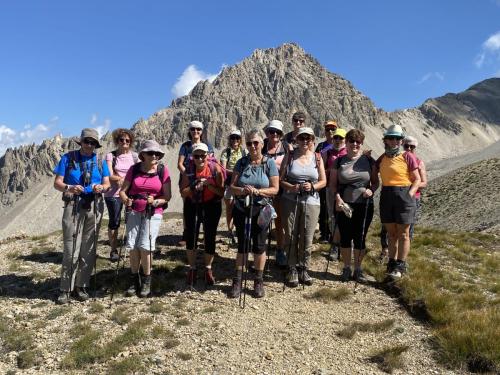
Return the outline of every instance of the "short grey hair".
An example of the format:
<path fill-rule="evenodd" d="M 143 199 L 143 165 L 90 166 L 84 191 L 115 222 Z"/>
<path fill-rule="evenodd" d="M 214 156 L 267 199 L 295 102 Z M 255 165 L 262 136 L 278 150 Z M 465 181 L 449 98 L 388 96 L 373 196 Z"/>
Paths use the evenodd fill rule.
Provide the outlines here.
<path fill-rule="evenodd" d="M 247 142 L 251 140 L 256 137 L 260 138 L 260 143 L 264 144 L 264 136 L 262 130 L 255 128 L 253 129 L 252 129 L 245 134 L 245 141 Z"/>

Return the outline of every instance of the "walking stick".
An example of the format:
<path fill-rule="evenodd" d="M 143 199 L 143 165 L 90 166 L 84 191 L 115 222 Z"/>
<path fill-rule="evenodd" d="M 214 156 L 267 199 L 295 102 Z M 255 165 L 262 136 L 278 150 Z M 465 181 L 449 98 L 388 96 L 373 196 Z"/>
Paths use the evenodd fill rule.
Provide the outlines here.
<path fill-rule="evenodd" d="M 327 259 L 327 263 L 326 268 L 324 273 L 324 277 L 323 284 L 324 286 L 325 280 L 326 280 L 329 267 L 330 259 L 332 254 L 333 246 L 334 246 L 332 242 L 332 246 L 329 251 Z M 335 223 L 333 229 L 333 237 L 337 228 L 338 222 L 338 212 L 335 212 L 334 217 L 335 215 Z M 340 252 L 340 249 L 337 251 Z"/>
<path fill-rule="evenodd" d="M 306 271 L 306 241 L 307 219 L 307 194 L 306 197 L 304 201 L 303 200 L 304 207 L 303 216 L 304 224 L 302 240 L 303 246 L 303 255 L 302 276 L 302 280 L 303 290 L 305 290 L 305 284 L 304 279 Z M 298 254 L 298 246 L 297 249 L 297 260 L 299 259 Z"/>
<path fill-rule="evenodd" d="M 367 215 L 369 204 L 371 198 L 367 198 L 366 201 L 365 206 L 363 223 L 361 236 L 361 245 L 363 245 L 365 237 L 365 232 Z M 358 282 L 357 278 L 356 278 L 353 291 L 354 295 L 356 292 L 356 290 Z M 361 255 L 361 251 L 364 251 L 364 249 L 360 249 L 360 254 L 358 255 Z"/>
<path fill-rule="evenodd" d="M 94 234 L 93 232 L 94 239 L 93 243 L 94 247 L 94 283 L 93 297 L 94 301 L 96 300 L 97 284 L 97 231 L 97 201 L 98 197 L 97 194 L 94 194 L 94 200 L 93 204 L 94 212 Z"/>
<path fill-rule="evenodd" d="M 120 263 L 122 256 L 123 249 L 125 245 L 126 241 L 128 215 L 130 211 L 130 207 L 126 206 L 124 210 L 124 232 L 123 232 L 121 245 L 119 251 L 119 258 L 116 265 L 112 284 L 112 289 L 110 298 L 111 302 L 113 299 L 116 287 L 116 282 L 118 275 Z M 125 259 L 123 260 L 122 269 L 123 269 L 125 263 Z"/>
<path fill-rule="evenodd" d="M 152 263 L 153 258 L 152 255 L 153 252 L 152 247 L 152 243 L 151 222 L 151 218 L 153 215 L 154 209 L 152 205 L 151 204 L 147 204 L 146 209 L 146 213 L 148 221 L 148 228 L 149 246 L 149 250 L 150 266 L 149 264 L 150 272 L 150 283 L 151 287 L 150 292 L 150 296 L 152 293 L 153 270 Z"/>
<path fill-rule="evenodd" d="M 249 207 L 247 215 L 245 219 L 245 240 L 243 250 L 242 278 L 240 286 L 239 306 L 244 309 L 246 305 L 246 291 L 245 293 L 247 282 L 247 270 L 248 252 L 250 251 L 251 243 L 251 230 L 252 222 L 253 200 L 253 195 L 247 195 L 245 199 L 245 206 Z"/>
<path fill-rule="evenodd" d="M 268 275 L 270 271 L 269 261 L 270 253 L 271 240 L 272 222 L 272 218 L 271 220 L 268 227 L 267 247 L 267 253 L 266 266 L 265 270 L 267 276 Z"/>
<path fill-rule="evenodd" d="M 296 238 L 295 222 L 296 222 L 297 211 L 299 198 L 299 193 L 296 194 L 293 221 L 291 228 L 291 236 L 288 249 L 288 257 L 290 256 L 291 252 L 292 244 L 292 240 L 294 237 Z M 283 275 L 283 292 L 285 291 L 286 287 L 286 268 Z"/>
<path fill-rule="evenodd" d="M 73 222 L 73 233 L 72 237 L 73 237 L 72 249 L 70 269 L 70 291 L 74 290 L 73 289 L 74 267 L 74 256 L 76 251 L 78 234 L 79 234 L 80 225 L 79 206 L 80 199 L 79 195 L 74 195 L 73 200 L 73 208 L 72 212 Z M 78 220 L 77 218 L 78 215 Z"/>
<path fill-rule="evenodd" d="M 193 249 L 195 256 L 195 263 L 196 261 L 196 255 L 197 246 L 199 238 L 200 224 L 199 216 L 200 204 L 199 199 L 200 195 L 197 191 L 193 196 L 194 201 L 195 205 L 195 215 L 194 230 L 193 234 L 194 236 Z M 190 285 L 189 286 L 192 291 L 194 288 L 194 279 L 193 277 L 190 281 Z"/>

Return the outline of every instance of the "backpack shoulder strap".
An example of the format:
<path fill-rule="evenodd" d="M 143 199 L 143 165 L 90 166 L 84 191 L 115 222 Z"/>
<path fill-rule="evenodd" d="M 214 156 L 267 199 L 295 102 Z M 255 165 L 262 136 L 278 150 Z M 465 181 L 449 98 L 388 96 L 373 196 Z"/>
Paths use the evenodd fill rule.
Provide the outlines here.
<path fill-rule="evenodd" d="M 322 160 L 320 152 L 315 152 L 314 155 L 315 153 L 316 165 L 316 169 L 320 170 L 319 169 L 320 167 L 320 163 L 322 163 Z"/>
<path fill-rule="evenodd" d="M 164 172 L 164 164 L 160 163 L 157 167 L 157 173 L 161 183 L 163 184 Z"/>

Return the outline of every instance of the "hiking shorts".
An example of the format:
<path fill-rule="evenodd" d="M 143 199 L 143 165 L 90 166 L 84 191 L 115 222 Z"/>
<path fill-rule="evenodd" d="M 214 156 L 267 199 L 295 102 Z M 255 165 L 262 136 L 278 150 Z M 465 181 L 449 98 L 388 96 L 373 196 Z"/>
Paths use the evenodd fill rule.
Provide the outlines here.
<path fill-rule="evenodd" d="M 121 220 L 121 212 L 123 204 L 119 197 L 105 197 L 105 202 L 107 207 L 108 213 L 109 218 L 108 229 L 115 230 L 119 228 Z"/>
<path fill-rule="evenodd" d="M 382 188 L 380 200 L 380 216 L 382 224 L 383 223 L 412 224 L 415 220 L 416 200 L 414 197 L 410 197 L 409 193 L 410 187 L 402 187 L 384 186 Z"/>
<path fill-rule="evenodd" d="M 134 211 L 132 211 L 128 214 L 127 227 L 127 236 L 126 249 L 128 250 L 155 251 L 155 244 L 159 231 L 162 220 L 162 214 L 154 214 L 151 218 L 149 226 L 149 221 L 143 213 Z M 150 247 L 150 242 L 149 235 L 151 232 L 151 250 Z"/>

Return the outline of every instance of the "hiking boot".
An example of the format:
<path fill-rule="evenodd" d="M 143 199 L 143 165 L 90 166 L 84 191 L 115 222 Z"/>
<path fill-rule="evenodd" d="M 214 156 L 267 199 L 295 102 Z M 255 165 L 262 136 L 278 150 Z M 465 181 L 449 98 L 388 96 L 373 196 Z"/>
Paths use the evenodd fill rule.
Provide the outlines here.
<path fill-rule="evenodd" d="M 187 277 L 186 282 L 188 286 L 192 286 L 196 283 L 197 275 L 197 270 L 192 268 L 190 268 L 187 273 Z"/>
<path fill-rule="evenodd" d="M 129 279 L 130 286 L 128 288 L 125 292 L 125 296 L 127 297 L 131 297 L 137 295 L 137 294 L 140 289 L 140 282 L 139 275 L 140 274 L 136 273 L 135 274 L 131 273 Z"/>
<path fill-rule="evenodd" d="M 278 249 L 277 248 L 275 257 L 276 263 L 279 267 L 285 267 L 287 264 L 287 258 L 285 253 L 284 250 L 280 249 Z"/>
<path fill-rule="evenodd" d="M 77 300 L 81 302 L 87 301 L 89 299 L 89 295 L 85 287 L 76 287 L 74 291 L 74 295 Z"/>
<path fill-rule="evenodd" d="M 306 268 L 302 268 L 298 274 L 299 281 L 302 285 L 303 284 L 310 286 L 313 285 L 313 279 L 308 273 Z"/>
<path fill-rule="evenodd" d="M 240 296 L 241 290 L 241 279 L 237 278 L 233 278 L 232 287 L 228 295 L 229 298 L 237 298 Z"/>
<path fill-rule="evenodd" d="M 329 261 L 337 261 L 338 259 L 338 254 L 339 250 L 337 245 L 334 245 L 332 244 L 331 248 L 327 256 Z"/>
<path fill-rule="evenodd" d="M 389 259 L 389 260 L 387 264 L 386 273 L 389 275 L 395 270 L 397 263 L 395 259 Z"/>
<path fill-rule="evenodd" d="M 346 282 L 350 281 L 350 280 L 352 276 L 352 272 L 350 267 L 344 267 L 342 271 L 341 280 L 342 282 Z"/>
<path fill-rule="evenodd" d="M 254 282 L 254 297 L 257 298 L 261 298 L 265 296 L 265 293 L 263 285 L 263 279 L 255 279 Z"/>
<path fill-rule="evenodd" d="M 141 277 L 141 279 L 142 283 L 139 295 L 140 298 L 144 298 L 148 297 L 151 293 L 151 275 L 145 275 Z"/>
<path fill-rule="evenodd" d="M 232 230 L 229 230 L 229 237 L 231 245 L 236 245 L 236 239 Z"/>
<path fill-rule="evenodd" d="M 113 250 L 110 252 L 109 259 L 112 262 L 117 262 L 120 258 L 118 252 L 115 250 Z"/>
<path fill-rule="evenodd" d="M 393 270 L 389 275 L 390 277 L 394 279 L 398 279 L 402 277 L 407 271 L 406 262 L 398 260 Z"/>
<path fill-rule="evenodd" d="M 290 267 L 286 278 L 286 281 L 289 287 L 297 287 L 299 283 L 298 274 L 296 267 L 292 267 L 294 266 Z"/>
<path fill-rule="evenodd" d="M 359 283 L 367 283 L 368 281 L 368 280 L 363 273 L 362 269 L 356 269 L 354 272 L 352 277 L 354 281 L 358 282 Z"/>
<path fill-rule="evenodd" d="M 213 275 L 212 269 L 207 268 L 206 267 L 204 276 L 205 278 L 205 284 L 208 286 L 213 286 L 215 283 L 215 279 Z"/>
<path fill-rule="evenodd" d="M 57 299 L 56 300 L 56 304 L 62 305 L 64 304 L 68 304 L 70 301 L 70 292 L 60 291 L 60 293 Z"/>

